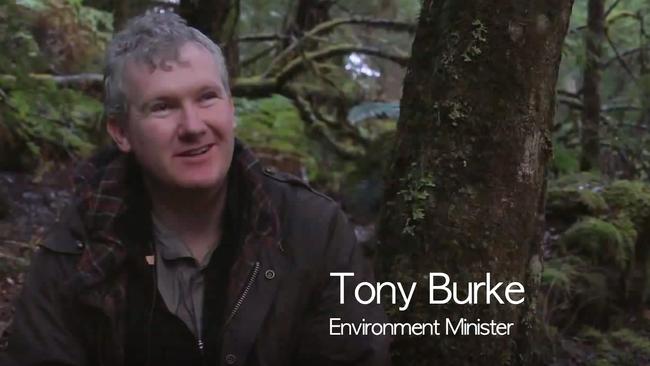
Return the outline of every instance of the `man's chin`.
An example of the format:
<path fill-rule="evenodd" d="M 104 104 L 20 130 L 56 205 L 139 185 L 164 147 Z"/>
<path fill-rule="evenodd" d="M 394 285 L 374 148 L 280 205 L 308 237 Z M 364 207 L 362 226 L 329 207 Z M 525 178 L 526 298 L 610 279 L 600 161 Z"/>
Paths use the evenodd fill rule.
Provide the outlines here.
<path fill-rule="evenodd" d="M 209 179 L 188 179 L 178 180 L 175 185 L 178 189 L 189 190 L 207 190 L 216 188 L 220 185 L 223 180 L 213 178 Z"/>

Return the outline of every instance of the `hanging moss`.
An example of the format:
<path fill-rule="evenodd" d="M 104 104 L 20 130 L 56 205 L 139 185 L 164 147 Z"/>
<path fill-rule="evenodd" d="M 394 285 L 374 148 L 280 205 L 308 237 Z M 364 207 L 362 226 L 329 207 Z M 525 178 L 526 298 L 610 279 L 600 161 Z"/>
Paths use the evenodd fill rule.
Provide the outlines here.
<path fill-rule="evenodd" d="M 622 271 L 627 267 L 633 253 L 633 239 L 625 235 L 614 224 L 599 219 L 590 217 L 574 224 L 563 234 L 560 240 L 560 244 L 563 251 L 586 257 L 594 264 L 599 265 L 612 266 Z"/>

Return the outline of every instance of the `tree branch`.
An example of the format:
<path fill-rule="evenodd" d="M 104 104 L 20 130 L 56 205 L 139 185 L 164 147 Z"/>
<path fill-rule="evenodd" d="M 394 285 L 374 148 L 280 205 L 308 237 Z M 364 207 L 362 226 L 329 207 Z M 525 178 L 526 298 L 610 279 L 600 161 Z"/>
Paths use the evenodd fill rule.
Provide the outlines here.
<path fill-rule="evenodd" d="M 288 81 L 292 77 L 304 67 L 306 62 L 313 62 L 355 52 L 365 54 L 390 60 L 402 66 L 406 66 L 409 56 L 405 54 L 389 53 L 377 48 L 366 47 L 355 45 L 339 45 L 309 53 L 291 62 L 279 72 L 278 76 L 266 77 L 251 77 L 237 78 L 232 82 L 231 91 L 234 96 L 243 97 L 266 97 L 278 92 Z M 33 74 L 29 75 L 36 80 L 51 81 L 61 87 L 66 87 L 78 89 L 95 88 L 99 90 L 103 89 L 103 75 L 99 74 L 88 73 L 86 74 L 64 75 Z M 11 85 L 16 82 L 16 77 L 12 75 L 0 75 L 0 84 Z"/>
<path fill-rule="evenodd" d="M 607 38 L 608 43 L 614 52 L 616 57 L 623 68 L 625 70 L 635 83 L 639 82 L 638 81 L 637 78 L 630 69 L 625 61 L 621 56 L 611 38 L 609 35 L 609 32 L 605 32 L 606 40 Z"/>
<path fill-rule="evenodd" d="M 103 80 L 103 75 L 95 73 L 81 73 L 83 74 L 65 75 L 37 74 L 29 74 L 30 78 L 41 81 L 49 81 L 53 82 L 58 86 L 62 87 L 79 88 L 89 87 L 93 88 L 102 86 Z M 0 75 L 0 82 L 11 85 L 17 81 L 17 78 L 13 75 Z"/>
<path fill-rule="evenodd" d="M 240 60 L 240 64 L 241 68 L 244 68 L 264 57 L 273 51 L 277 46 L 278 45 L 273 45 L 271 46 L 266 48 L 248 58 L 241 61 Z"/>
<path fill-rule="evenodd" d="M 358 25 L 363 25 L 381 28 L 391 29 L 397 31 L 406 31 L 410 33 L 415 33 L 415 24 L 396 21 L 388 19 L 378 19 L 362 17 L 351 17 L 349 18 L 338 18 L 319 24 L 306 33 L 299 39 L 284 50 L 273 60 L 264 75 L 267 75 L 273 72 L 276 66 L 296 49 L 303 45 L 306 40 L 310 39 L 319 34 L 330 31 L 336 27 L 347 24 Z"/>
<path fill-rule="evenodd" d="M 402 67 L 406 67 L 410 56 L 403 54 L 392 54 L 377 48 L 367 47 L 356 45 L 347 44 L 345 45 L 334 46 L 306 54 L 305 59 L 317 61 L 341 55 L 345 55 L 351 53 L 357 53 L 369 55 L 389 60 L 396 63 Z M 292 61 L 279 72 L 276 77 L 281 84 L 285 82 L 293 76 L 304 67 L 306 61 L 302 58 L 299 58 Z"/>
<path fill-rule="evenodd" d="M 604 15 L 605 18 L 607 18 L 610 14 L 619 4 L 621 0 L 615 0 L 605 12 Z"/>
<path fill-rule="evenodd" d="M 241 36 L 237 38 L 237 42 L 261 42 L 276 41 L 285 40 L 289 38 L 289 36 L 272 33 L 266 34 L 257 34 Z"/>
<path fill-rule="evenodd" d="M 302 96 L 290 87 L 285 87 L 281 89 L 280 94 L 290 99 L 298 110 L 301 117 L 307 124 L 310 131 L 316 133 L 323 139 L 325 143 L 343 159 L 356 159 L 362 156 L 363 152 L 357 149 L 348 147 L 335 140 L 324 123 L 326 121 L 321 121 L 314 112 L 309 102 L 305 100 Z"/>
<path fill-rule="evenodd" d="M 646 50 L 650 50 L 650 46 L 644 46 L 646 47 L 642 47 L 631 49 L 629 49 L 619 53 L 618 55 L 610 58 L 604 62 L 602 64 L 603 69 L 608 67 L 615 62 L 619 61 L 620 58 L 622 58 L 635 55 L 635 54 Z"/>

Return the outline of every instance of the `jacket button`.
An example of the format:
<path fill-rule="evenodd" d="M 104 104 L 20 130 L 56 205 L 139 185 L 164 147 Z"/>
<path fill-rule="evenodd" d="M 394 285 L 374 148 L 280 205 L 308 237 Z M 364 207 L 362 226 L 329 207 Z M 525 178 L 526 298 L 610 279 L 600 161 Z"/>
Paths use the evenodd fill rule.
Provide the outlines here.
<path fill-rule="evenodd" d="M 237 357 L 233 354 L 227 354 L 225 358 L 225 360 L 226 364 L 230 365 L 234 365 L 237 361 Z"/>
<path fill-rule="evenodd" d="M 275 278 L 275 272 L 272 270 L 270 269 L 265 271 L 265 278 L 269 280 Z"/>

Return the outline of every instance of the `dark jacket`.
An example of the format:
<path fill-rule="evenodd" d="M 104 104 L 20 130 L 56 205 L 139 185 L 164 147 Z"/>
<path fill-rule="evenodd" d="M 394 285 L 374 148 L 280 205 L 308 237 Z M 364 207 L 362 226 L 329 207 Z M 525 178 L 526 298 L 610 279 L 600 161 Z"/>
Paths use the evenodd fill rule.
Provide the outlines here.
<path fill-rule="evenodd" d="M 388 363 L 388 343 L 386 337 L 368 336 L 329 336 L 330 318 L 341 318 L 341 322 L 385 322 L 384 313 L 378 305 L 360 305 L 354 298 L 355 285 L 362 281 L 373 281 L 372 274 L 347 220 L 337 204 L 294 177 L 262 169 L 252 154 L 238 142 L 230 174 L 237 174 L 238 192 L 246 197 L 245 234 L 239 253 L 230 272 L 226 303 L 227 314 L 221 346 L 221 365 L 383 365 Z M 95 157 L 82 166 L 76 180 L 76 204 L 35 254 L 23 291 L 15 304 L 16 313 L 11 327 L 8 352 L 0 357 L 0 365 L 122 365 L 124 356 L 124 344 L 126 297 L 129 276 L 124 269 L 129 246 L 149 244 L 142 242 L 151 229 L 143 197 L 128 157 L 120 153 L 113 152 Z M 330 272 L 355 272 L 355 276 L 346 278 L 345 305 L 339 302 L 339 278 L 330 276 Z"/>

